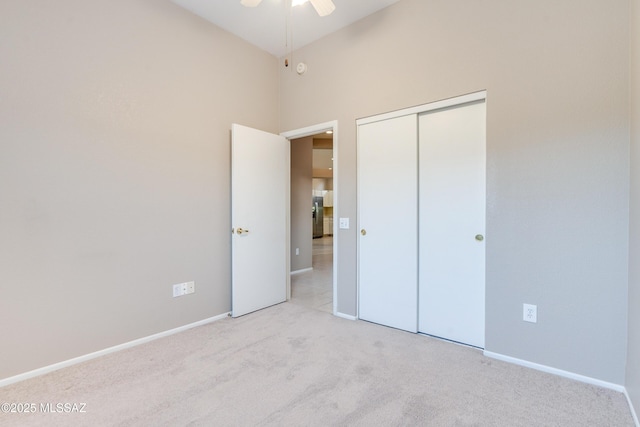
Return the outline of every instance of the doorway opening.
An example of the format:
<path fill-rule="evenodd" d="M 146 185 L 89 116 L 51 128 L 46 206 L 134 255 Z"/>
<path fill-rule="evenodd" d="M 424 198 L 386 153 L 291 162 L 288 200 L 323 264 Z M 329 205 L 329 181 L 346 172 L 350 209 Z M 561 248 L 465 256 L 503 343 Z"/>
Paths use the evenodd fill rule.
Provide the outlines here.
<path fill-rule="evenodd" d="M 334 218 L 337 213 L 337 196 L 337 122 L 330 122 L 281 134 L 290 140 L 291 158 L 290 205 L 290 255 L 291 277 L 289 292 L 289 301 L 336 315 L 337 274 L 336 265 L 338 240 L 335 232 L 336 228 Z"/>

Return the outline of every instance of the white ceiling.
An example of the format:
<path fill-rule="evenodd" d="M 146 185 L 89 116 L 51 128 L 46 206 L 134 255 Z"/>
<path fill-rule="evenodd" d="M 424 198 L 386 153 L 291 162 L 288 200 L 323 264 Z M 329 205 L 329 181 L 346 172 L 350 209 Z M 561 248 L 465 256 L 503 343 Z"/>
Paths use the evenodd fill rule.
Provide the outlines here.
<path fill-rule="evenodd" d="M 392 4 L 400 0 L 333 0 L 336 10 L 329 16 L 319 17 L 311 4 L 307 3 L 290 9 L 286 7 L 290 0 L 263 0 L 258 7 L 248 8 L 241 5 L 239 0 L 171 0 L 175 3 L 264 50 L 278 57 L 283 56 L 293 48 L 297 49 L 327 35 Z"/>

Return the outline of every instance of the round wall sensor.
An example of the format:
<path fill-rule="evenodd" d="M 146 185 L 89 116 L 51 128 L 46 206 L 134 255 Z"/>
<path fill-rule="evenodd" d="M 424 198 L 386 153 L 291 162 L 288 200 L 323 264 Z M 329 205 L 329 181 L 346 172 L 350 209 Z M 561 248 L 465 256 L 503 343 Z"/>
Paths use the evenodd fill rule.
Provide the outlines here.
<path fill-rule="evenodd" d="M 296 69 L 298 74 L 300 75 L 304 74 L 307 70 L 307 66 L 305 63 L 301 62 L 297 64 L 297 68 Z"/>

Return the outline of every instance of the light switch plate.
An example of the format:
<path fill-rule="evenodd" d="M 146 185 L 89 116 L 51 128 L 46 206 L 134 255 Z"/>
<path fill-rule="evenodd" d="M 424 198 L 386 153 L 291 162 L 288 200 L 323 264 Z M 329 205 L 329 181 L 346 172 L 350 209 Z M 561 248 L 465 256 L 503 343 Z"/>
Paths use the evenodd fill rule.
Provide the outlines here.
<path fill-rule="evenodd" d="M 339 218 L 339 228 L 342 229 L 349 229 L 349 218 Z"/>

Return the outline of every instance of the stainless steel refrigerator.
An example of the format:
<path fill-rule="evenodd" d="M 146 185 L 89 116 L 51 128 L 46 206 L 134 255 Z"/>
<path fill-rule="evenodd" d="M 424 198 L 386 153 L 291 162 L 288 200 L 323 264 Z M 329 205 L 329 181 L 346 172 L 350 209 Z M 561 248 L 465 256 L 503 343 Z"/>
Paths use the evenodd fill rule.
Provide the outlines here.
<path fill-rule="evenodd" d="M 323 237 L 323 196 L 313 196 L 312 216 L 313 238 L 318 238 Z"/>

